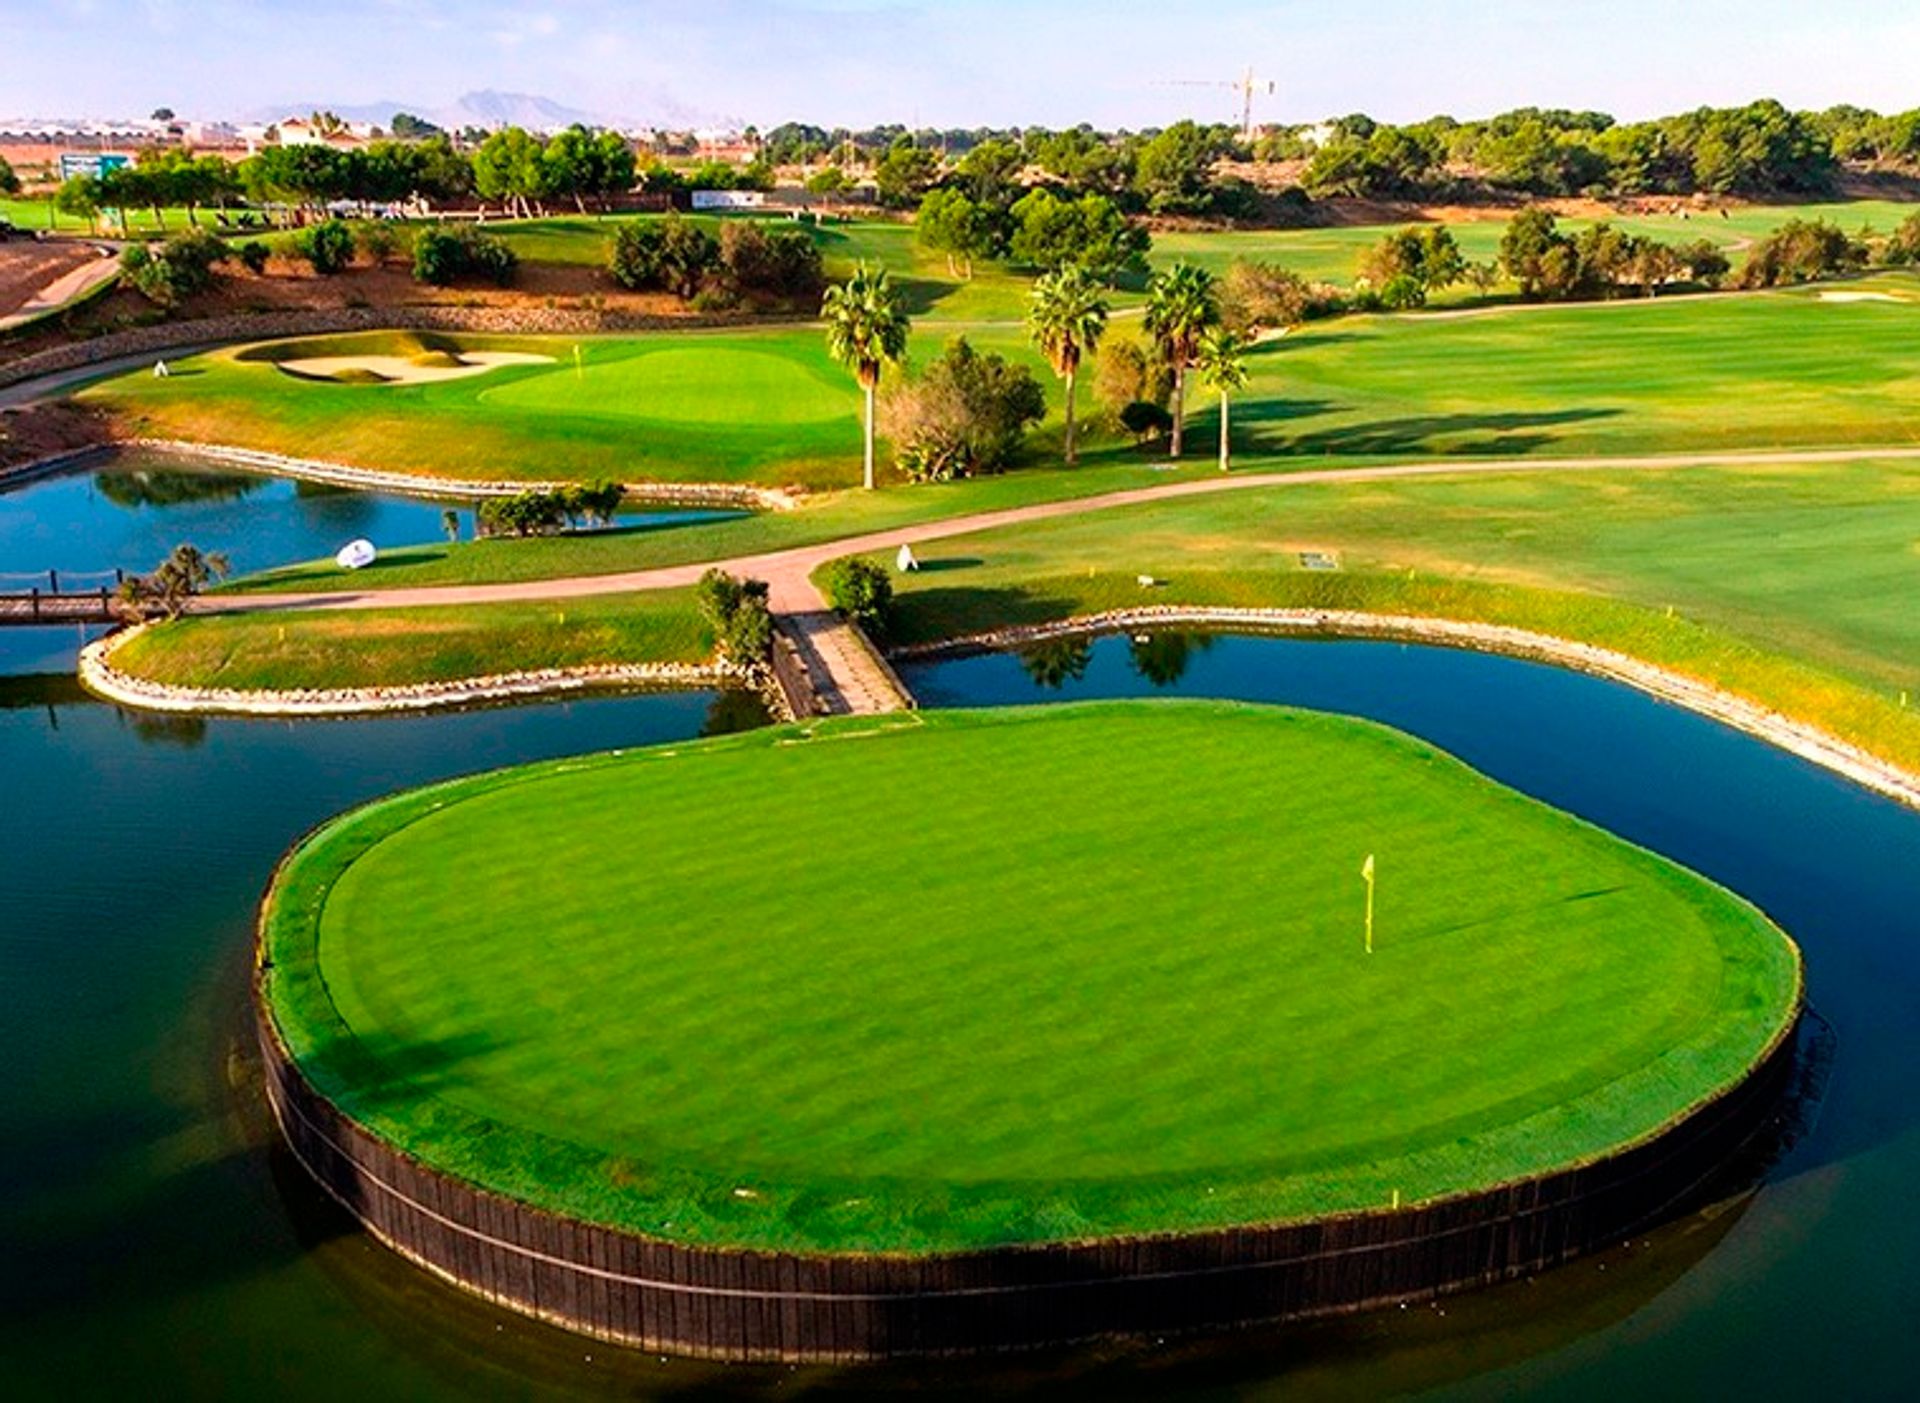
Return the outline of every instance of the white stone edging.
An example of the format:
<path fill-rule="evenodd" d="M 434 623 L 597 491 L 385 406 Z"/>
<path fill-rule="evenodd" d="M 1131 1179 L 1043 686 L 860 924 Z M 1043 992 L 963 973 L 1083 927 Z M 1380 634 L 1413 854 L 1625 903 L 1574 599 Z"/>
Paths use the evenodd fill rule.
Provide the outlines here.
<path fill-rule="evenodd" d="M 294 457 L 233 446 L 151 437 L 134 437 L 115 440 L 86 451 L 127 447 L 199 458 L 248 471 L 333 485 L 444 501 L 483 497 L 510 497 L 527 491 L 555 491 L 572 484 L 566 480 L 477 480 L 445 478 Z M 784 490 L 736 484 L 642 482 L 622 483 L 628 499 L 665 505 L 726 507 L 773 511 L 793 510 L 798 499 Z"/>
<path fill-rule="evenodd" d="M 1716 687 L 1616 651 L 1514 627 L 1418 616 L 1375 614 L 1348 610 L 1214 607 L 1169 605 L 1121 609 L 1040 625 L 1007 628 L 895 650 L 894 657 L 909 660 L 977 650 L 999 650 L 1072 635 L 1174 625 L 1346 637 L 1373 637 L 1430 643 L 1545 662 L 1616 681 L 1756 737 L 1908 807 L 1920 809 L 1920 775 L 1811 725 Z"/>
<path fill-rule="evenodd" d="M 741 668 L 723 661 L 701 664 L 668 663 L 604 664 L 516 672 L 429 683 L 337 689 L 283 690 L 182 687 L 136 677 L 113 666 L 112 654 L 148 627 L 136 624 L 88 644 L 79 654 L 77 676 L 84 688 L 103 699 L 137 709 L 154 712 L 292 717 L 326 717 L 417 712 L 507 701 L 519 701 L 609 689 L 667 689 L 749 685 L 775 702 L 778 690 L 766 686 L 759 669 Z"/>

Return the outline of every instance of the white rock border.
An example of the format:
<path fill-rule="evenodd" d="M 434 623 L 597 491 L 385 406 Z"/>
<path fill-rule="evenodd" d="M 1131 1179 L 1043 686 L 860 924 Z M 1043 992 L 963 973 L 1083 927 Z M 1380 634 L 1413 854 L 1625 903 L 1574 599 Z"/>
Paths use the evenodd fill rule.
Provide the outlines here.
<path fill-rule="evenodd" d="M 552 491 L 570 485 L 571 480 L 485 480 L 445 478 L 287 456 L 233 446 L 151 437 L 129 437 L 103 443 L 87 452 L 133 448 L 208 460 L 247 471 L 344 487 L 441 500 L 512 496 L 527 491 Z M 671 506 L 706 506 L 789 512 L 799 504 L 797 498 L 784 490 L 739 484 L 642 482 L 622 483 L 627 496 L 634 501 Z"/>
<path fill-rule="evenodd" d="M 110 702 L 150 712 L 278 717 L 339 717 L 378 714 L 413 713 L 495 703 L 544 699 L 601 690 L 674 690 L 717 687 L 748 687 L 763 696 L 777 720 L 791 720 L 780 690 L 759 668 L 743 668 L 722 660 L 704 664 L 663 663 L 603 664 L 516 672 L 421 684 L 309 690 L 255 690 L 181 687 L 134 676 L 113 666 L 113 653 L 150 626 L 142 624 L 118 630 L 83 647 L 78 657 L 77 678 L 88 691 Z"/>
<path fill-rule="evenodd" d="M 1165 605 L 1116 610 L 1040 625 L 1008 628 L 898 649 L 893 656 L 904 661 L 979 650 L 1001 650 L 1066 636 L 1172 626 L 1338 637 L 1379 638 L 1429 643 L 1544 662 L 1616 681 L 1749 734 L 1908 807 L 1920 809 L 1920 775 L 1806 723 L 1737 695 L 1620 652 L 1520 628 L 1431 617 L 1317 609 L 1243 608 Z"/>

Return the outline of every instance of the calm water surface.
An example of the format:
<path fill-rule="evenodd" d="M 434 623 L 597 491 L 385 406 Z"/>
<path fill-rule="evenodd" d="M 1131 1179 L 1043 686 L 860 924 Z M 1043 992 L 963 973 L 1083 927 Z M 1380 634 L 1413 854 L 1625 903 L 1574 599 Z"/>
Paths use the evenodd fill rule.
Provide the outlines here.
<path fill-rule="evenodd" d="M 0 591 L 45 583 L 48 570 L 61 572 L 69 584 L 96 585 L 101 572 L 150 570 L 180 542 L 227 554 L 236 573 L 334 555 L 346 542 L 365 537 L 382 549 L 445 541 L 444 511 L 457 510 L 463 540 L 472 538 L 471 504 L 421 500 L 224 471 L 180 457 L 133 452 L 109 458 L 91 470 L 45 479 L 0 495 Z M 630 511 L 619 515 L 621 528 L 648 529 L 726 517 L 737 513 L 702 511 Z"/>
<path fill-rule="evenodd" d="M 1027 660 L 989 656 L 908 669 L 908 682 L 931 706 L 1160 693 L 1286 701 L 1373 716 L 1426 736 L 1492 774 L 1701 869 L 1762 904 L 1803 943 L 1815 1002 L 1839 1033 L 1832 1080 L 1818 1119 L 1758 1194 L 1545 1278 L 1427 1308 L 1186 1345 L 1149 1342 L 997 1365 L 849 1371 L 717 1368 L 622 1352 L 518 1320 L 444 1289 L 354 1232 L 278 1153 L 264 1121 L 246 1027 L 245 964 L 252 908 L 275 860 L 301 832 L 355 802 L 401 786 L 515 761 L 689 736 L 740 723 L 732 702 L 706 695 L 629 698 L 427 717 L 303 723 L 141 718 L 80 697 L 69 681 L 73 630 L 0 631 L 0 854 L 0 1146 L 0 1388 L 7 1397 L 410 1398 L 808 1396 L 914 1386 L 923 1395 L 1271 1398 L 1427 1391 L 1469 1397 L 1911 1397 L 1919 1380 L 1920 1228 L 1908 1205 L 1920 1172 L 1920 818 L 1757 743 L 1609 684 L 1532 665 L 1390 644 L 1112 639 Z"/>

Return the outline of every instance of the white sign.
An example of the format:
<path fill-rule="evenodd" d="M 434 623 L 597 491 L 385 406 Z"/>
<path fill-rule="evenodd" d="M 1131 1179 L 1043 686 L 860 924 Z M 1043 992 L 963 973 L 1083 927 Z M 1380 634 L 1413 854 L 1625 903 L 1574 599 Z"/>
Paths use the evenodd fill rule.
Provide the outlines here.
<path fill-rule="evenodd" d="M 765 192 L 754 190 L 696 190 L 691 193 L 692 209 L 699 210 L 758 209 L 765 206 Z"/>
<path fill-rule="evenodd" d="M 372 542 L 363 538 L 350 542 L 339 550 L 336 556 L 336 564 L 344 569 L 357 570 L 368 566 L 376 559 L 377 551 Z"/>

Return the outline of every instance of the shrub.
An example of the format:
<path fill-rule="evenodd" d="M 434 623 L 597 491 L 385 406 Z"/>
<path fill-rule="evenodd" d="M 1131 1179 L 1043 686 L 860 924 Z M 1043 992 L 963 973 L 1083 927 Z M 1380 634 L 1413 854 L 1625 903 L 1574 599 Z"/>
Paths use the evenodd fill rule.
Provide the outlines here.
<path fill-rule="evenodd" d="M 717 569 L 709 569 L 701 577 L 696 588 L 699 607 L 724 655 L 737 662 L 751 664 L 765 660 L 771 649 L 773 626 L 767 603 L 768 585 L 763 581 L 739 579 Z"/>
<path fill-rule="evenodd" d="M 1312 312 L 1316 298 L 1306 279 L 1274 264 L 1237 258 L 1228 268 L 1220 283 L 1220 300 L 1223 323 L 1236 334 L 1247 335 L 1261 330 L 1291 327 L 1305 320 Z"/>
<path fill-rule="evenodd" d="M 341 219 L 327 219 L 302 230 L 295 240 L 295 250 L 320 275 L 332 275 L 346 268 L 353 258 L 354 240 L 351 228 Z"/>
<path fill-rule="evenodd" d="M 238 256 L 242 264 L 254 275 L 263 275 L 271 256 L 271 249 L 265 242 L 255 239 L 242 244 L 238 250 Z"/>
<path fill-rule="evenodd" d="M 620 482 L 609 479 L 599 479 L 583 485 L 568 488 L 562 493 L 563 507 L 570 520 L 583 517 L 591 524 L 611 525 L 624 498 L 624 488 Z"/>
<path fill-rule="evenodd" d="M 1172 373 L 1162 357 L 1152 356 L 1137 340 L 1109 335 L 1101 343 L 1094 365 L 1094 396 L 1112 428 L 1124 427 L 1123 416 L 1128 407 L 1139 401 L 1163 406 L 1172 392 Z"/>
<path fill-rule="evenodd" d="M 996 353 L 981 354 L 963 337 L 956 337 L 917 381 L 898 387 L 885 402 L 887 432 L 896 445 L 896 460 L 914 481 L 940 481 L 1002 470 L 1014 461 L 1028 428 L 1045 417 L 1045 392 L 1031 371 Z"/>
<path fill-rule="evenodd" d="M 615 282 L 634 290 L 666 290 L 689 300 L 699 292 L 708 275 L 718 267 L 720 247 L 703 229 L 673 214 L 663 219 L 637 221 L 619 227 L 609 248 L 607 268 Z"/>
<path fill-rule="evenodd" d="M 388 221 L 370 220 L 353 225 L 355 240 L 360 253 L 375 265 L 382 265 L 403 247 L 403 230 Z"/>
<path fill-rule="evenodd" d="M 823 591 L 830 606 L 842 615 L 877 633 L 884 634 L 890 621 L 893 603 L 893 582 L 883 566 L 859 557 L 844 557 L 829 561 L 820 574 Z"/>
<path fill-rule="evenodd" d="M 1118 417 L 1122 426 L 1141 443 L 1170 433 L 1173 425 L 1172 415 L 1164 406 L 1147 401 L 1135 401 L 1123 407 Z"/>
<path fill-rule="evenodd" d="M 1427 285 L 1416 275 L 1409 273 L 1400 273 L 1395 275 L 1379 289 L 1378 300 L 1381 308 L 1388 311 L 1402 311 L 1423 307 L 1427 299 Z"/>
<path fill-rule="evenodd" d="M 135 289 L 157 306 L 171 308 L 184 298 L 206 291 L 213 283 L 213 268 L 230 256 L 224 241 L 205 231 L 191 230 L 178 233 L 161 245 L 157 253 L 146 244 L 132 244 L 122 253 L 121 268 Z"/>
<path fill-rule="evenodd" d="M 1791 219 L 1756 244 L 1741 271 L 1739 282 L 1743 288 L 1764 288 L 1814 280 L 1857 269 L 1866 263 L 1865 247 L 1845 234 L 1839 227 L 1827 221 Z"/>
<path fill-rule="evenodd" d="M 456 231 L 425 230 L 414 239 L 413 274 L 416 280 L 436 286 L 445 286 L 464 276 L 484 276 L 504 287 L 512 282 L 517 272 L 517 256 L 503 241 L 470 226 Z"/>
<path fill-rule="evenodd" d="M 507 498 L 490 498 L 482 502 L 475 516 L 483 535 L 509 534 L 519 537 L 553 533 L 566 524 L 568 517 L 565 496 L 562 492 L 526 491 Z"/>
<path fill-rule="evenodd" d="M 817 303 L 826 281 L 821 256 L 812 239 L 801 229 L 768 231 L 759 224 L 743 221 L 730 221 L 722 225 L 717 254 L 720 273 L 730 291 L 742 296 Z"/>

